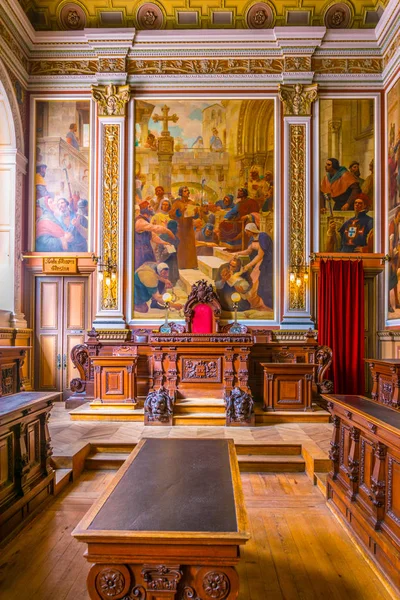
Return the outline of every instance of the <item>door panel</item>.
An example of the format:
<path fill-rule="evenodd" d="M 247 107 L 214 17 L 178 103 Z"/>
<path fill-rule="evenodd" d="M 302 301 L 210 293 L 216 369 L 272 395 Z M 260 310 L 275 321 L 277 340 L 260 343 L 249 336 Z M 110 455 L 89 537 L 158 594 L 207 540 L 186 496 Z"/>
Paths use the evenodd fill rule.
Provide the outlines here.
<path fill-rule="evenodd" d="M 79 375 L 70 358 L 71 347 L 85 342 L 85 333 L 90 323 L 88 291 L 88 276 L 64 277 L 48 277 L 36 277 L 36 364 L 38 368 L 35 375 L 35 386 L 37 390 L 56 391 L 68 390 L 71 379 Z"/>

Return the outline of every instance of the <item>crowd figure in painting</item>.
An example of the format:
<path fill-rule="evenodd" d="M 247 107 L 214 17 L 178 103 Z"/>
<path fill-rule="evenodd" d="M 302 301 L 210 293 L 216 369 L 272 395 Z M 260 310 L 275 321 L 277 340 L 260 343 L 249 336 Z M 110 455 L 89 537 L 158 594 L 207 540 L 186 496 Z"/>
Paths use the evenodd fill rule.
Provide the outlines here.
<path fill-rule="evenodd" d="M 322 212 L 328 212 L 328 227 L 325 242 L 325 252 L 332 252 L 361 253 L 373 252 L 373 219 L 366 213 L 373 208 L 374 196 L 374 163 L 373 158 L 369 164 L 370 173 L 365 179 L 361 177 L 359 162 L 355 160 L 351 162 L 348 169 L 340 164 L 336 158 L 328 158 L 325 165 L 325 175 L 321 183 Z M 338 219 L 334 213 L 344 211 L 354 211 L 354 215 L 345 221 L 338 227 Z"/>
<path fill-rule="evenodd" d="M 56 193 L 48 188 L 46 180 L 47 168 L 46 164 L 39 162 L 36 166 L 35 184 L 36 192 L 36 251 L 47 252 L 88 252 L 88 200 L 80 197 L 80 193 L 72 191 L 69 181 L 67 169 L 63 169 L 67 182 L 61 181 L 59 185 L 61 192 Z M 65 137 L 68 144 L 78 151 L 80 150 L 76 123 L 72 123 Z M 64 193 L 66 182 L 69 194 Z M 38 149 L 38 158 L 41 156 Z"/>
<path fill-rule="evenodd" d="M 251 310 L 271 311 L 273 306 L 273 243 L 271 237 L 260 229 L 260 214 L 273 209 L 273 177 L 270 171 L 261 178 L 259 166 L 252 166 L 247 185 L 239 188 L 236 194 L 226 194 L 214 203 L 210 203 L 205 199 L 194 201 L 188 186 L 180 186 L 177 197 L 169 198 L 162 186 L 157 186 L 153 197 L 142 198 L 142 182 L 137 179 L 137 187 L 135 213 L 135 260 L 134 264 L 135 308 L 137 312 L 146 313 L 151 308 L 164 308 L 162 295 L 176 286 L 183 270 L 198 269 L 201 257 L 215 256 L 215 248 L 221 248 L 229 252 L 230 260 L 220 265 L 215 282 L 216 288 L 223 310 L 232 311 L 232 292 L 240 293 L 239 311 Z M 173 301 L 170 306 L 178 310 L 182 308 L 182 304 Z"/>

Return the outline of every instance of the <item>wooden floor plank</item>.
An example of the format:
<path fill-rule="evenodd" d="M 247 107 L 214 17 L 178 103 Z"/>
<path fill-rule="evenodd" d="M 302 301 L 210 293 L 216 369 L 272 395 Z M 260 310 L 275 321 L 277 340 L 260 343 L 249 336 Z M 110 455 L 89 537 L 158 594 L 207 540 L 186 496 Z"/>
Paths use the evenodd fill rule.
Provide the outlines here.
<path fill-rule="evenodd" d="M 241 583 L 239 600 L 345 600 L 349 598 L 360 600 L 390 600 L 390 595 L 327 507 L 324 498 L 303 473 L 291 474 L 251 473 L 242 475 L 243 488 L 249 519 L 251 539 L 241 552 L 242 558 L 238 568 Z M 86 588 L 86 579 L 90 566 L 83 556 L 85 546 L 71 537 L 71 531 L 112 479 L 115 473 L 108 471 L 85 471 L 79 480 L 69 486 L 13 540 L 3 549 L 0 560 L 0 600 L 13 600 L 26 597 L 29 590 L 29 600 L 89 600 Z"/>

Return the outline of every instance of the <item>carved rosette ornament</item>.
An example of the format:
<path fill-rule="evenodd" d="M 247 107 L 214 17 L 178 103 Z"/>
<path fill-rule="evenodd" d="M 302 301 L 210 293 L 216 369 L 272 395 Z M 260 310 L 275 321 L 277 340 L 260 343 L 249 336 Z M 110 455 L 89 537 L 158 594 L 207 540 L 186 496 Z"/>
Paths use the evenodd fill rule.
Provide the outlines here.
<path fill-rule="evenodd" d="M 130 85 L 124 85 L 118 86 L 111 84 L 107 85 L 92 85 L 92 98 L 96 101 L 98 108 L 98 116 L 125 116 L 126 110 L 126 106 L 130 98 Z"/>
<path fill-rule="evenodd" d="M 273 26 L 274 18 L 274 14 L 272 9 L 267 3 L 263 2 L 258 2 L 252 5 L 247 12 L 246 19 L 247 24 L 249 28 L 258 29 L 266 28 L 270 28 Z"/>
<path fill-rule="evenodd" d="M 120 128 L 120 124 L 105 124 L 104 129 L 103 177 L 102 214 L 102 256 L 105 263 L 108 260 L 111 264 L 118 265 L 119 229 L 118 231 L 119 214 L 119 168 Z M 109 310 L 117 309 L 118 305 L 118 293 L 117 280 L 112 278 L 108 281 L 104 278 L 102 284 L 102 296 L 101 301 L 102 309 Z"/>
<path fill-rule="evenodd" d="M 343 2 L 339 2 L 341 3 L 336 3 L 330 6 L 325 13 L 324 19 L 325 25 L 328 29 L 341 29 L 348 28 L 351 22 L 352 16 L 350 6 Z"/>
<path fill-rule="evenodd" d="M 284 108 L 284 116 L 311 116 L 311 111 L 312 103 L 317 99 L 318 91 L 318 84 L 306 85 L 299 84 L 289 85 L 279 84 L 279 96 Z"/>
<path fill-rule="evenodd" d="M 207 597 L 216 600 L 221 600 L 227 597 L 229 593 L 230 587 L 229 580 L 225 573 L 220 572 L 216 571 L 211 571 L 206 574 L 203 579 L 203 589 Z"/>
<path fill-rule="evenodd" d="M 136 18 L 138 23 L 139 29 L 149 30 L 153 30 L 160 29 L 164 27 L 164 18 L 163 13 L 159 6 L 153 3 L 145 3 L 140 6 L 137 12 Z"/>
<path fill-rule="evenodd" d="M 74 3 L 66 3 L 61 9 L 59 16 L 59 20 L 61 25 L 63 29 L 77 30 L 81 30 L 85 28 L 86 24 L 86 15 L 83 9 L 78 5 Z"/>

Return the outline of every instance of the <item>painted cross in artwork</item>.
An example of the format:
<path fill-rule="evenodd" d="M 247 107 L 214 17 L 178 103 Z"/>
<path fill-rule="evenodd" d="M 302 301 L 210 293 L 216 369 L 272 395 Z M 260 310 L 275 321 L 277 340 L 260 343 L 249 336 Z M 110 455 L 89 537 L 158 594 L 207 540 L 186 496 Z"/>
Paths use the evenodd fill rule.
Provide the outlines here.
<path fill-rule="evenodd" d="M 77 101 L 67 100 L 37 100 L 35 107 L 36 138 L 35 136 L 36 158 L 34 189 L 36 204 L 36 231 L 35 250 L 42 252 L 70 252 L 79 253 L 88 251 L 89 172 L 90 138 L 90 104 L 88 100 Z"/>
<path fill-rule="evenodd" d="M 136 103 L 135 136 L 135 174 L 134 301 L 134 318 L 161 318 L 164 314 L 163 293 L 170 292 L 173 298 L 171 308 L 177 319 L 182 317 L 181 310 L 195 280 L 206 279 L 214 286 L 222 306 L 224 318 L 231 318 L 233 310 L 232 294 L 239 294 L 238 318 L 273 320 L 274 289 L 274 100 L 192 100 L 140 101 Z"/>

